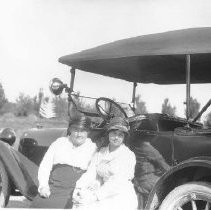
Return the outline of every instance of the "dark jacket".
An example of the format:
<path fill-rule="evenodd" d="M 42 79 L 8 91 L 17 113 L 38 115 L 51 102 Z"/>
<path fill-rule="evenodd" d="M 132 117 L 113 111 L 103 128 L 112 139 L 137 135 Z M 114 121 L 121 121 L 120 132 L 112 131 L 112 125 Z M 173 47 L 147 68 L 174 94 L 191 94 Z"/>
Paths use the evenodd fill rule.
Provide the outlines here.
<path fill-rule="evenodd" d="M 136 171 L 135 176 L 138 178 L 145 175 L 149 175 L 149 174 L 153 173 L 159 176 L 160 175 L 164 173 L 170 169 L 169 165 L 166 162 L 163 157 L 159 152 L 159 151 L 154 148 L 149 142 L 145 142 L 144 140 L 139 146 L 134 148 L 133 151 L 135 152 L 136 156 L 136 160 L 137 162 L 136 167 Z"/>

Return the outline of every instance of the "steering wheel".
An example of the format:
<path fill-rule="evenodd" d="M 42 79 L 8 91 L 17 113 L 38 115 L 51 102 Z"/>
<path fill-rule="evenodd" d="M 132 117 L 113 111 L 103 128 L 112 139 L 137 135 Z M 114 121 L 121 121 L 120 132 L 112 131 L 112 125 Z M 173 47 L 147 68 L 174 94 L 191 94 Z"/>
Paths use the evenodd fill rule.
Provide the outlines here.
<path fill-rule="evenodd" d="M 119 104 L 112 100 L 108 98 L 102 97 L 101 97 L 97 99 L 95 104 L 96 108 L 96 109 L 98 113 L 104 120 L 105 121 L 107 121 L 114 117 L 121 117 L 126 118 L 128 117 L 126 113 L 122 107 Z"/>

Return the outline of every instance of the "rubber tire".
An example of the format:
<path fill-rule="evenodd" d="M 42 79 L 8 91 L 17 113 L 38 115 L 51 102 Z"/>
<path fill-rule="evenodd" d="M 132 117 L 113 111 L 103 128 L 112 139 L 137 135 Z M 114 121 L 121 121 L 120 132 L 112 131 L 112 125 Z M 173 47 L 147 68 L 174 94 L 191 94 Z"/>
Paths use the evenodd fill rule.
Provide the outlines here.
<path fill-rule="evenodd" d="M 162 202 L 159 208 L 159 210 L 172 210 L 176 207 L 175 206 L 179 199 L 180 200 L 185 196 L 192 193 L 197 194 L 195 195 L 200 194 L 201 196 L 205 196 L 207 198 L 211 200 L 211 185 L 207 183 L 203 182 L 189 182 L 191 183 L 184 184 L 177 187 L 172 190 L 165 198 Z"/>
<path fill-rule="evenodd" d="M 0 187 L 0 208 L 3 207 L 5 207 L 8 203 L 11 191 L 10 179 L 9 178 L 8 174 L 2 161 L 0 159 L 0 186 L 2 185 L 2 188 Z"/>

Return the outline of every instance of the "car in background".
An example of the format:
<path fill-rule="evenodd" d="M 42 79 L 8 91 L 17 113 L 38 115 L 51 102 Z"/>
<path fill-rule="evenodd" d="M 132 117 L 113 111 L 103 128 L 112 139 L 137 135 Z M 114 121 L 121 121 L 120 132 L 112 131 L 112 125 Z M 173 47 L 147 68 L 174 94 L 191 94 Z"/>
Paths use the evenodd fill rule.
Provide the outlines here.
<path fill-rule="evenodd" d="M 21 135 L 19 145 L 17 150 L 21 153 L 38 166 L 39 166 L 40 163 L 42 159 L 50 144 L 58 138 L 62 136 L 65 136 L 67 129 L 68 128 L 47 128 L 41 127 L 43 128 L 34 128 L 27 130 Z"/>

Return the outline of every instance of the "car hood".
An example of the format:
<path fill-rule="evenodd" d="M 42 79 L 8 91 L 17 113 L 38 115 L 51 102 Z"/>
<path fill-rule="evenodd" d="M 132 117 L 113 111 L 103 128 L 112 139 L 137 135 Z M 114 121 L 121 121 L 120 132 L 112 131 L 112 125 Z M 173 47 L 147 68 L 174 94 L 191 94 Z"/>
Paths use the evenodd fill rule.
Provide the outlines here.
<path fill-rule="evenodd" d="M 45 128 L 37 129 L 39 128 L 35 128 L 28 130 L 24 132 L 20 138 L 21 139 L 34 139 L 40 147 L 41 146 L 48 146 L 54 141 L 58 138 L 66 135 L 67 128 Z"/>

